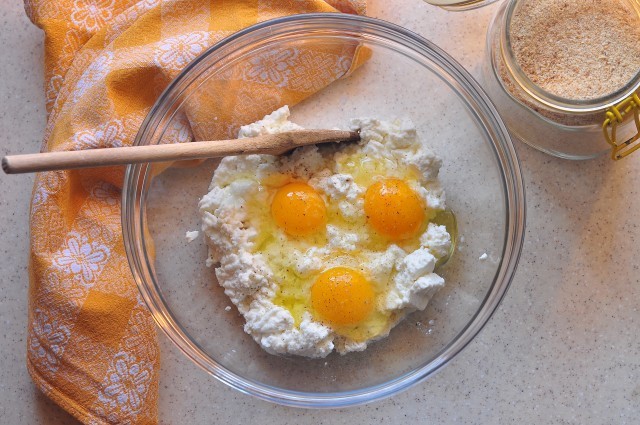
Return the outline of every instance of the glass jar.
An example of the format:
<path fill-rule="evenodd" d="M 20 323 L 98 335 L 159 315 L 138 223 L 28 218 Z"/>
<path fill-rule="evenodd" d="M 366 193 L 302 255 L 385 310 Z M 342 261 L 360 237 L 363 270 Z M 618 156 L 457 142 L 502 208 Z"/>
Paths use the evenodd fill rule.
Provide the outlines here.
<path fill-rule="evenodd" d="M 516 62 L 511 45 L 510 31 L 513 14 L 526 0 L 508 0 L 500 6 L 488 30 L 486 55 L 483 67 L 484 85 L 508 127 L 513 137 L 539 150 L 555 156 L 570 159 L 590 159 L 611 151 L 613 159 L 620 159 L 640 147 L 640 117 L 640 64 L 638 64 L 639 71 L 626 85 L 603 97 L 586 100 L 574 100 L 556 96 L 544 90 L 529 79 Z M 640 4 L 634 0 L 627 0 L 629 10 L 638 14 L 638 23 L 640 26 Z"/>

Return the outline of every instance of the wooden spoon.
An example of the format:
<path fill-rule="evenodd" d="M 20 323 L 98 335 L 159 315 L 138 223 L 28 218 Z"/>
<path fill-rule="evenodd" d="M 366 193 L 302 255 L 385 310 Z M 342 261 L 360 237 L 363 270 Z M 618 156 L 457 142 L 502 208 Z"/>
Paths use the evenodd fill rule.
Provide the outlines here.
<path fill-rule="evenodd" d="M 235 155 L 266 153 L 278 155 L 301 146 L 323 143 L 361 140 L 358 131 L 327 130 L 300 130 L 275 134 L 263 135 L 251 138 L 171 144 L 92 149 L 6 156 L 2 160 L 2 169 L 8 174 L 108 166 L 141 163 L 212 158 Z"/>

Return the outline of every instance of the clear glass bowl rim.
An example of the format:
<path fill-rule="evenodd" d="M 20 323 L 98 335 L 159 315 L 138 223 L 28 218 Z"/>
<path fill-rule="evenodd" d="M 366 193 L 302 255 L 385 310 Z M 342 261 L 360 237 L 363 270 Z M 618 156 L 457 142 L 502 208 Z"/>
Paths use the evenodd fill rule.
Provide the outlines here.
<path fill-rule="evenodd" d="M 474 317 L 448 345 L 430 362 L 382 384 L 349 391 L 325 393 L 294 391 L 272 386 L 237 375 L 212 359 L 192 340 L 173 316 L 162 296 L 153 272 L 153 265 L 146 251 L 143 230 L 145 226 L 144 205 L 146 193 L 140 190 L 148 176 L 148 164 L 129 165 L 126 170 L 122 194 L 122 219 L 123 236 L 126 253 L 134 279 L 144 300 L 157 324 L 174 344 L 197 365 L 223 383 L 243 393 L 252 395 L 264 400 L 290 406 L 313 408 L 334 408 L 362 404 L 388 397 L 422 381 L 432 375 L 457 355 L 481 330 L 495 311 L 507 291 L 516 269 L 524 240 L 525 216 L 526 212 L 524 185 L 518 159 L 506 127 L 487 95 L 470 74 L 450 56 L 428 40 L 404 28 L 378 19 L 340 13 L 320 13 L 287 16 L 259 23 L 238 32 L 222 40 L 208 49 L 185 68 L 163 92 L 143 122 L 133 144 L 140 145 L 152 135 L 163 117 L 178 101 L 185 86 L 197 79 L 192 74 L 197 72 L 205 59 L 234 42 L 254 42 L 272 37 L 279 30 L 287 31 L 292 28 L 309 30 L 318 29 L 345 31 L 371 35 L 399 44 L 419 54 L 439 67 L 447 82 L 458 95 L 473 103 L 474 111 L 493 143 L 492 147 L 500 170 L 505 201 L 505 234 L 503 254 L 490 289 Z M 464 88 L 464 94 L 451 84 Z"/>

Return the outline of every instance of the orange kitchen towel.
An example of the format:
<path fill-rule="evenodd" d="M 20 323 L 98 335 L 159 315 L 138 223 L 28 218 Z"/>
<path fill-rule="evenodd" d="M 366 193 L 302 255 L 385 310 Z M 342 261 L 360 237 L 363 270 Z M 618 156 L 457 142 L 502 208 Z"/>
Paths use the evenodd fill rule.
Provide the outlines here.
<path fill-rule="evenodd" d="M 88 424 L 157 424 L 157 407 L 159 356 L 154 324 L 138 293 L 126 260 L 120 224 L 120 199 L 124 170 L 123 167 L 40 173 L 36 178 L 31 208 L 30 286 L 27 367 L 38 388 L 81 421 Z M 25 6 L 30 19 L 45 31 L 46 103 L 48 118 L 42 150 L 55 151 L 131 145 L 139 126 L 160 92 L 181 69 L 207 48 L 237 30 L 260 21 L 284 15 L 309 12 L 331 12 L 364 13 L 365 0 L 26 0 Z M 252 82 L 275 94 L 276 105 L 296 103 L 348 72 L 354 50 L 350 48 L 322 53 L 322 61 L 299 57 L 264 58 Z M 222 98 L 227 115 L 229 129 L 270 112 L 237 105 L 242 99 Z M 339 71 L 307 73 L 308 84 L 269 83 L 291 67 L 321 67 Z M 192 111 L 173 142 L 185 141 L 205 123 L 193 121 L 199 111 Z"/>

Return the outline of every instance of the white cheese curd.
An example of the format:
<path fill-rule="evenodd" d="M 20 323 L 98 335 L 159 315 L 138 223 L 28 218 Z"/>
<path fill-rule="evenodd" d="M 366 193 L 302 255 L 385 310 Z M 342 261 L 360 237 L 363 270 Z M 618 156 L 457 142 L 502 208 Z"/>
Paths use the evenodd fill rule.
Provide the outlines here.
<path fill-rule="evenodd" d="M 420 237 L 420 244 L 429 250 L 432 254 L 438 258 L 442 258 L 448 255 L 451 248 L 451 237 L 444 225 L 437 225 L 433 223 L 429 223 L 427 229 Z"/>
<path fill-rule="evenodd" d="M 290 112 L 288 107 L 286 105 L 266 116 L 263 119 L 248 125 L 242 126 L 238 134 L 238 138 L 255 137 L 261 135 L 271 134 L 304 129 L 296 124 L 289 121 Z"/>
<path fill-rule="evenodd" d="M 198 238 L 200 232 L 198 231 L 187 231 L 185 235 L 185 239 L 186 238 L 188 242 L 192 242 Z"/>
<path fill-rule="evenodd" d="M 445 208 L 445 194 L 436 178 L 442 162 L 420 142 L 412 122 L 406 119 L 389 122 L 368 118 L 351 120 L 351 128 L 360 130 L 361 142 L 354 144 L 299 148 L 287 156 L 251 155 L 224 158 L 215 172 L 209 190 L 199 203 L 203 231 L 209 247 L 207 265 L 214 266 L 218 282 L 246 320 L 244 330 L 268 353 L 295 355 L 317 358 L 324 357 L 335 350 L 342 354 L 366 349 L 369 343 L 387 336 L 392 328 L 410 312 L 424 309 L 433 295 L 445 282 L 435 271 L 438 260 L 449 255 L 451 239 L 446 227 L 429 221 Z M 425 221 L 414 236 L 395 241 L 389 240 L 372 228 L 365 212 L 365 195 L 372 184 L 386 178 L 401 180 L 406 183 L 424 206 Z M 340 267 L 357 270 L 375 290 L 375 304 L 359 323 L 342 325 L 324 319 L 313 306 L 312 287 L 323 272 Z M 272 203 L 277 191 L 291 182 L 302 182 L 321 199 L 326 207 L 326 217 L 319 231 L 309 236 L 293 236 L 276 223 Z M 238 137 L 248 137 L 302 129 L 289 121 L 289 110 L 286 105 L 257 122 L 241 127 Z"/>
<path fill-rule="evenodd" d="M 393 285 L 387 296 L 386 303 L 386 308 L 390 310 L 397 310 L 409 307 L 413 310 L 426 308 L 428 302 L 435 291 L 444 285 L 444 279 L 432 272 L 435 269 L 436 259 L 427 248 L 421 247 L 396 262 L 396 266 L 397 272 L 393 278 Z"/>

